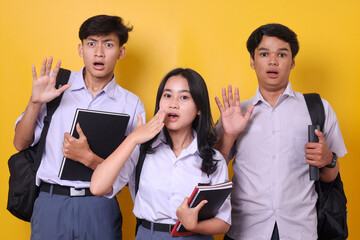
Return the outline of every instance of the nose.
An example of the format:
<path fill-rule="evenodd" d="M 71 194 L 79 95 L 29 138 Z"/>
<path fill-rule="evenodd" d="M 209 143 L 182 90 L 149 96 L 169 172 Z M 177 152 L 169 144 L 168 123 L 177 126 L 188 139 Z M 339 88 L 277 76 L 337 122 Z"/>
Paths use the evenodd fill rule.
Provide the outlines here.
<path fill-rule="evenodd" d="M 269 65 L 272 66 L 278 66 L 278 62 L 276 58 L 277 57 L 271 57 L 269 61 Z"/>
<path fill-rule="evenodd" d="M 175 99 L 173 99 L 170 101 L 169 108 L 174 109 L 178 109 L 179 108 L 179 104 L 177 100 Z"/>
<path fill-rule="evenodd" d="M 96 48 L 95 52 L 95 56 L 98 57 L 104 57 L 103 45 L 102 47 L 102 45 L 98 45 Z"/>

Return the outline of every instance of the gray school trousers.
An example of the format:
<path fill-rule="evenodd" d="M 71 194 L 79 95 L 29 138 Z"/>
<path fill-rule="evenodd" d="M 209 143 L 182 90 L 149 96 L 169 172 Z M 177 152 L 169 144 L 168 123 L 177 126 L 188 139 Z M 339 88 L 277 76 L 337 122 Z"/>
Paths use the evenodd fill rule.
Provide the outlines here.
<path fill-rule="evenodd" d="M 171 234 L 165 232 L 155 231 L 147 229 L 140 225 L 137 232 L 135 240 L 214 240 L 214 237 L 209 235 L 204 235 L 198 234 L 187 236 L 182 236 L 174 237 L 170 235 Z"/>
<path fill-rule="evenodd" d="M 109 199 L 104 197 L 91 196 L 81 197 L 73 197 L 48 193 L 44 192 L 40 192 L 39 196 L 35 202 L 33 214 L 31 220 L 31 240 L 100 240 L 104 239 L 109 240 L 122 240 L 122 234 L 121 229 L 122 223 L 122 218 L 119 206 L 116 198 Z"/>

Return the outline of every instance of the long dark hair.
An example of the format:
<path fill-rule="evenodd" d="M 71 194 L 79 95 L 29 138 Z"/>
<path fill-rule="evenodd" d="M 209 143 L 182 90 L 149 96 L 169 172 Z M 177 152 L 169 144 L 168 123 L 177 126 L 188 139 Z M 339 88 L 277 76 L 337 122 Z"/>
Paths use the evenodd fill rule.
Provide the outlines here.
<path fill-rule="evenodd" d="M 213 148 L 216 138 L 211 113 L 208 93 L 206 83 L 199 73 L 189 68 L 176 68 L 168 73 L 161 82 L 158 89 L 155 108 L 155 115 L 158 111 L 160 102 L 166 82 L 170 77 L 179 75 L 185 78 L 188 83 L 191 95 L 200 114 L 196 116 L 192 124 L 192 128 L 197 132 L 197 139 L 199 156 L 202 158 L 202 169 L 208 176 L 216 170 L 217 160 L 212 159 L 215 152 Z M 154 138 L 142 145 L 141 150 L 150 154 L 156 151 L 150 147 L 152 143 L 157 137 L 156 135 Z M 163 130 L 166 137 L 166 142 L 172 149 L 173 143 L 165 126 Z"/>

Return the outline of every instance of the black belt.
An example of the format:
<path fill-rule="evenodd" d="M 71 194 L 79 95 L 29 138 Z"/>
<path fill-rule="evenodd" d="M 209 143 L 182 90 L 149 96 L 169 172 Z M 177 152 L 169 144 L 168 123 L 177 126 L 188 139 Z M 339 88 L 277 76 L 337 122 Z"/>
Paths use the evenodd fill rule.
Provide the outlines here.
<path fill-rule="evenodd" d="M 40 186 L 40 191 L 47 192 L 49 193 L 51 188 L 51 186 L 53 186 L 53 190 L 52 193 L 54 194 L 70 196 L 94 196 L 90 191 L 90 189 L 88 188 L 76 188 L 54 184 L 50 184 L 45 182 L 42 182 Z"/>
<path fill-rule="evenodd" d="M 153 223 L 153 229 L 155 231 L 166 232 L 171 233 L 172 229 L 173 229 L 174 225 L 168 224 L 157 223 Z M 141 219 L 141 225 L 145 228 L 151 230 L 151 226 L 152 222 L 148 221 L 144 219 Z"/>

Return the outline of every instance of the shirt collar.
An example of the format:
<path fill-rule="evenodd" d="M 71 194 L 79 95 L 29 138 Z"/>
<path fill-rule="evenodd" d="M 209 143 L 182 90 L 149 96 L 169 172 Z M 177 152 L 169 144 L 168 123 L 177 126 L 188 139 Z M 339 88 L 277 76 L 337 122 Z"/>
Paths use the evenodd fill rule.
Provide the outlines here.
<path fill-rule="evenodd" d="M 76 76 L 75 79 L 75 81 L 73 81 L 71 87 L 68 89 L 71 91 L 75 91 L 83 89 L 87 89 L 84 79 L 83 74 L 84 70 L 85 72 L 85 67 L 83 67 L 81 71 L 76 73 L 80 75 L 81 76 Z M 115 98 L 116 83 L 115 78 L 114 76 L 111 81 L 98 93 L 100 93 L 104 92 L 105 94 L 111 98 Z"/>
<path fill-rule="evenodd" d="M 183 150 L 179 157 L 179 158 L 185 155 L 192 154 L 198 152 L 197 141 L 197 134 L 195 130 L 192 130 L 192 133 L 194 137 L 193 141 L 190 144 L 187 148 Z M 152 148 L 156 148 L 157 147 L 161 144 L 165 144 L 166 140 L 165 134 L 163 129 L 159 134 L 158 136 L 152 144 Z"/>
<path fill-rule="evenodd" d="M 280 95 L 279 100 L 282 99 L 289 97 L 295 97 L 295 92 L 294 92 L 290 83 L 289 81 L 287 85 L 287 86 L 283 93 Z M 260 94 L 259 86 L 256 91 L 256 93 L 254 97 L 252 98 L 251 103 L 254 105 L 261 103 L 259 102 L 264 102 L 265 104 L 266 100 L 263 97 L 261 93 Z"/>
<path fill-rule="evenodd" d="M 282 95 L 284 96 L 295 97 L 295 92 L 294 92 L 290 83 L 291 82 L 289 82 L 283 94 Z"/>

